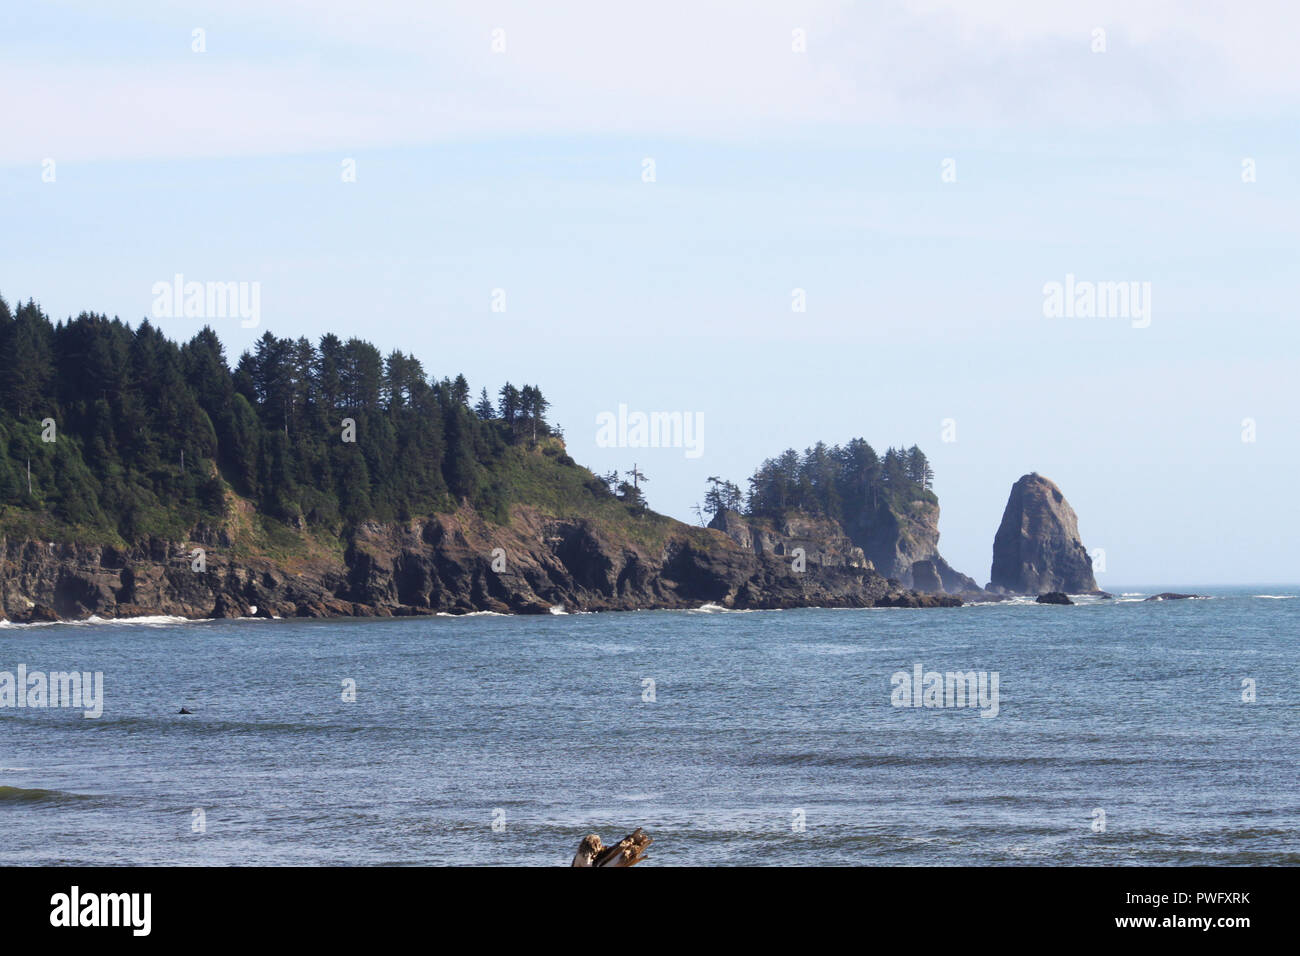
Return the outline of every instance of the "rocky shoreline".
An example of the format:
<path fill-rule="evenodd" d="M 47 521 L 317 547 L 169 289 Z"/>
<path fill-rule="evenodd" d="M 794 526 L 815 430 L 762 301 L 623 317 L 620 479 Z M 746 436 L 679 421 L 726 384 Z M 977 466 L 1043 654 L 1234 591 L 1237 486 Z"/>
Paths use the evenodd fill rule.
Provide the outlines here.
<path fill-rule="evenodd" d="M 1109 595 L 1097 588 L 1090 557 L 1078 536 L 1076 515 L 1054 482 L 1032 473 L 1015 483 L 994 542 L 992 581 L 983 589 L 955 570 L 938 554 L 937 506 L 909 515 L 910 527 L 894 545 L 825 517 L 795 511 L 781 518 L 759 518 L 721 509 L 705 529 L 651 514 L 553 516 L 530 506 L 516 506 L 504 523 L 491 522 L 470 507 L 405 522 L 366 522 L 342 537 L 311 540 L 304 530 L 289 531 L 294 546 L 280 552 L 230 537 L 234 526 L 194 529 L 185 541 L 156 538 L 123 548 L 0 537 L 0 618 L 17 623 L 168 615 L 193 619 L 248 617 L 382 617 L 489 612 L 512 614 L 697 608 L 708 603 L 729 609 L 848 608 L 934 608 L 1038 594 L 1037 603 L 1070 604 L 1069 594 Z M 883 574 L 860 545 L 868 545 L 886 564 Z M 1195 597 L 1170 593 L 1149 600 Z"/>
<path fill-rule="evenodd" d="M 0 538 L 0 616 L 15 623 L 165 615 L 196 619 L 242 617 L 383 617 L 482 612 L 542 614 L 560 606 L 572 612 L 694 608 L 709 603 L 736 610 L 806 607 L 952 607 L 964 602 L 956 595 L 920 593 L 880 574 L 845 540 L 820 541 L 818 551 L 806 549 L 802 570 L 796 570 L 794 549 L 815 543 L 816 528 L 793 534 L 769 533 L 765 548 L 744 547 L 722 531 L 679 527 L 658 548 L 637 544 L 586 518 L 550 518 L 521 506 L 506 525 L 491 524 L 470 509 L 401 524 L 366 523 L 351 534 L 341 556 L 276 561 L 262 556 L 242 556 L 227 547 L 223 534 L 199 534 L 185 542 L 154 539 L 128 549 Z M 195 549 L 202 549 L 202 570 L 195 570 Z"/>

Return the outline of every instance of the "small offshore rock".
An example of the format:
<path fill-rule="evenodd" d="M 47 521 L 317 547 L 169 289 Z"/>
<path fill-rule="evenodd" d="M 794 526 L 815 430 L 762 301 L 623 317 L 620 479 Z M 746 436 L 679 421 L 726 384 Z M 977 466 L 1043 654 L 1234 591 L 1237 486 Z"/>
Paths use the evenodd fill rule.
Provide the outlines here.
<path fill-rule="evenodd" d="M 1040 594 L 1036 599 L 1036 603 L 1044 604 L 1067 605 L 1075 604 L 1066 593 L 1057 591 Z"/>

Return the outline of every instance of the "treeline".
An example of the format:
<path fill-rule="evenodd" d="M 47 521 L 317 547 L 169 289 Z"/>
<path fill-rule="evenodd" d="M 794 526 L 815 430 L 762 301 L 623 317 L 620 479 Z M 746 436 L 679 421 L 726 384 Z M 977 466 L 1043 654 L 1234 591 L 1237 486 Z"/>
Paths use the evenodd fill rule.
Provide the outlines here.
<path fill-rule="evenodd" d="M 933 472 L 923 452 L 915 445 L 907 449 L 888 448 L 882 457 L 864 440 L 857 437 L 843 446 L 828 446 L 821 441 L 801 455 L 793 448 L 776 457 L 764 461 L 749 480 L 747 493 L 732 482 L 710 476 L 703 510 L 711 516 L 724 509 L 761 517 L 780 517 L 792 510 L 827 516 L 843 523 L 863 521 L 882 507 L 895 508 L 918 498 L 932 498 Z"/>
<path fill-rule="evenodd" d="M 494 465 L 512 444 L 530 444 L 557 433 L 545 418 L 549 404 L 537 387 L 504 385 L 493 402 L 484 388 L 473 406 L 467 380 L 430 377 L 417 358 L 395 350 L 385 357 L 371 343 L 325 334 L 317 343 L 265 334 L 230 369 L 222 343 L 209 327 L 179 346 L 146 320 L 135 329 L 118 319 L 87 313 L 55 325 L 30 301 L 12 310 L 0 298 L 0 504 L 41 511 L 69 525 L 112 529 L 129 541 L 151 534 L 182 533 L 201 521 L 217 519 L 227 512 L 224 483 L 256 503 L 258 511 L 292 525 L 398 519 L 453 508 L 463 500 L 488 513 L 503 517 L 509 494 L 494 475 Z"/>

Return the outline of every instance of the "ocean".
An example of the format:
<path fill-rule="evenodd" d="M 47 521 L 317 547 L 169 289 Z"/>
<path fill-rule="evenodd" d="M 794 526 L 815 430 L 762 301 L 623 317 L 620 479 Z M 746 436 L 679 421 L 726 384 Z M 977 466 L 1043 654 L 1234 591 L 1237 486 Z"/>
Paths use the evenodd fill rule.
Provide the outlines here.
<path fill-rule="evenodd" d="M 0 864 L 372 865 L 568 864 L 581 838 L 595 831 L 608 843 L 642 826 L 654 839 L 644 865 L 1083 865 L 1300 864 L 1300 587 L 1203 588 L 1208 600 L 1145 602 L 1138 588 L 1114 601 L 1042 606 L 1023 602 L 918 610 L 695 611 L 383 619 L 178 622 L 168 619 L 0 627 L 0 672 L 102 672 L 101 716 L 84 717 L 81 708 L 0 706 Z M 902 686 L 920 673 L 982 673 L 985 695 L 963 706 L 926 706 L 921 692 L 907 699 Z M 930 703 L 961 704 L 946 685 Z"/>

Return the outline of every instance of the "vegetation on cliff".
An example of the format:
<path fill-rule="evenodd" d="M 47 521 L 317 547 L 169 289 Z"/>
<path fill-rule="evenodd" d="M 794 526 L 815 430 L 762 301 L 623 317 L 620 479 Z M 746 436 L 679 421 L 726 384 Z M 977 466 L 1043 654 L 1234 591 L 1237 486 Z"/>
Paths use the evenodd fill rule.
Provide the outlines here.
<path fill-rule="evenodd" d="M 558 510 L 609 509 L 621 518 L 641 504 L 639 492 L 621 495 L 567 457 L 557 431 L 547 420 L 548 403 L 537 386 L 504 384 L 493 403 L 484 388 L 473 405 L 465 377 L 431 378 L 415 357 L 395 351 L 385 357 L 369 342 L 326 334 L 316 343 L 266 334 L 230 368 L 220 339 L 207 327 L 184 344 L 176 344 L 146 320 L 135 329 L 118 319 L 87 313 L 55 325 L 30 301 L 12 310 L 0 303 L 0 530 L 17 537 L 132 543 L 154 535 L 179 539 L 198 524 L 219 525 L 232 513 L 232 494 L 253 503 L 256 516 L 298 531 L 320 529 L 333 534 L 365 520 L 389 521 L 454 510 L 463 502 L 496 521 L 506 520 L 510 504 L 524 502 Z"/>
<path fill-rule="evenodd" d="M 589 610 L 698 606 L 703 601 L 744 608 L 800 607 L 947 606 L 956 598 L 907 592 L 872 569 L 834 523 L 861 512 L 933 496 L 923 455 L 890 451 L 880 460 L 864 441 L 767 462 L 752 482 L 748 505 L 760 514 L 806 509 L 818 517 L 796 516 L 757 530 L 694 528 L 647 509 L 641 471 L 597 476 L 569 458 L 540 388 L 507 384 L 474 400 L 464 376 L 432 378 L 415 357 L 327 334 L 316 343 L 264 334 L 231 368 L 219 339 L 209 327 L 179 345 L 147 321 L 137 327 L 93 313 L 53 324 L 32 301 L 11 309 L 0 304 L 0 617 L 18 621 L 171 613 L 190 617 L 383 615 L 507 611 L 542 614 L 558 606 Z M 723 502 L 736 502 L 739 490 L 725 485 Z"/>
<path fill-rule="evenodd" d="M 821 441 L 801 454 L 790 448 L 777 457 L 765 460 L 748 481 L 749 491 L 743 498 L 736 484 L 711 477 L 704 510 L 712 515 L 721 510 L 742 511 L 750 516 L 779 518 L 794 511 L 827 517 L 846 525 L 860 524 L 881 507 L 898 512 L 914 501 L 938 502 L 930 488 L 934 476 L 924 453 L 915 445 L 906 450 L 889 448 L 882 457 L 863 438 L 855 438 L 844 446 L 828 446 Z"/>
<path fill-rule="evenodd" d="M 906 449 L 889 448 L 881 456 L 863 438 L 855 438 L 843 446 L 829 446 L 821 441 L 801 454 L 792 448 L 762 463 L 748 481 L 748 494 L 732 482 L 711 476 L 702 509 L 716 520 L 718 514 L 736 512 L 756 521 L 779 522 L 792 516 L 805 515 L 828 519 L 839 526 L 882 572 L 912 584 L 912 565 L 918 560 L 942 561 L 937 552 L 938 500 L 931 488 L 934 474 L 924 453 L 916 445 Z M 942 567 L 949 578 L 944 584 L 959 590 L 974 590 L 975 582 L 950 570 L 944 561 Z"/>

